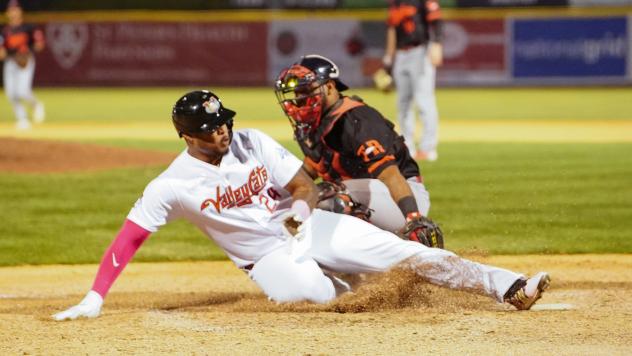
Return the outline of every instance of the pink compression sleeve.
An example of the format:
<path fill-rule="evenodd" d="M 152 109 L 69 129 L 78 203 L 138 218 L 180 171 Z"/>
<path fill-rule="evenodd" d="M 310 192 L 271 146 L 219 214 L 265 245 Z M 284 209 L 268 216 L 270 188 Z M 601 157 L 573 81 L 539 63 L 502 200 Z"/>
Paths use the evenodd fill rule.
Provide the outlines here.
<path fill-rule="evenodd" d="M 130 220 L 126 220 L 124 224 L 115 239 L 106 251 L 102 258 L 101 263 L 91 290 L 99 293 L 104 299 L 111 286 L 133 256 L 150 234 L 150 232 L 144 229 Z"/>

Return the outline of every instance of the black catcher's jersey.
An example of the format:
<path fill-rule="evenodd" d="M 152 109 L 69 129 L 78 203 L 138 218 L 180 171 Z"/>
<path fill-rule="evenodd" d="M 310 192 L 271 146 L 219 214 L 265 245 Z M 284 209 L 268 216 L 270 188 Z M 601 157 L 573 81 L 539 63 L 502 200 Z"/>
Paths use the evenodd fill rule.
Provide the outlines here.
<path fill-rule="evenodd" d="M 405 178 L 416 177 L 420 176 L 419 166 L 411 157 L 404 143 L 403 137 L 397 134 L 394 129 L 394 125 L 373 108 L 364 104 L 358 97 L 343 97 L 325 115 L 319 127 L 304 140 L 299 140 L 299 144 L 305 156 L 305 163 L 313 168 L 325 181 L 332 181 L 356 178 L 375 178 L 388 166 L 397 165 Z"/>

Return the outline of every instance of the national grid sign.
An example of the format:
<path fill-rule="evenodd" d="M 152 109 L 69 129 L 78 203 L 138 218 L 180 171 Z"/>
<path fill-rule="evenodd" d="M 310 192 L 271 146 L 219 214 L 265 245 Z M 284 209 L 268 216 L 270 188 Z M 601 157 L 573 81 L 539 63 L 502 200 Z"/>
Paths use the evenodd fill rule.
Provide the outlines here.
<path fill-rule="evenodd" d="M 513 23 L 512 46 L 512 76 L 517 79 L 526 78 L 552 79 L 559 78 L 570 79 L 621 80 L 625 79 L 627 73 L 629 46 L 628 21 L 627 17 L 613 17 L 609 18 L 591 18 L 569 19 L 556 18 L 550 19 L 515 19 Z"/>

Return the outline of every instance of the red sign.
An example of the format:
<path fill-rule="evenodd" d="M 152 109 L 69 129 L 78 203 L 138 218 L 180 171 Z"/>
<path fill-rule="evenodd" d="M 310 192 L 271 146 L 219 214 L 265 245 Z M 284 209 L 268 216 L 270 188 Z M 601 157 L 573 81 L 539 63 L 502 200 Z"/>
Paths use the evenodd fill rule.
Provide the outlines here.
<path fill-rule="evenodd" d="M 504 72 L 506 68 L 505 61 L 505 25 L 503 19 L 478 19 L 476 20 L 462 20 L 446 21 L 444 29 L 444 65 L 439 69 L 438 74 L 450 74 L 450 72 L 460 72 L 464 71 L 470 73 L 479 71 L 484 72 Z"/>
<path fill-rule="evenodd" d="M 45 31 L 47 47 L 37 58 L 38 65 L 35 80 L 38 85 L 102 85 L 125 86 L 164 85 L 196 85 L 215 86 L 258 85 L 266 83 L 267 63 L 267 24 L 263 22 L 245 23 L 140 22 L 90 23 L 70 22 L 66 23 L 52 22 L 43 26 Z"/>

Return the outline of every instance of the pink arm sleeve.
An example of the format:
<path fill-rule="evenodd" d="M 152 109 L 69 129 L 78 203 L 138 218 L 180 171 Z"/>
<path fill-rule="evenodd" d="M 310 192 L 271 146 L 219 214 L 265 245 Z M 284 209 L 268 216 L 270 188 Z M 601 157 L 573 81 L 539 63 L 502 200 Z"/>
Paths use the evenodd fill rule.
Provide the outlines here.
<path fill-rule="evenodd" d="M 133 256 L 150 234 L 150 232 L 144 229 L 130 220 L 126 220 L 124 224 L 115 239 L 106 251 L 102 258 L 101 263 L 91 290 L 99 293 L 104 299 L 111 286 Z"/>

